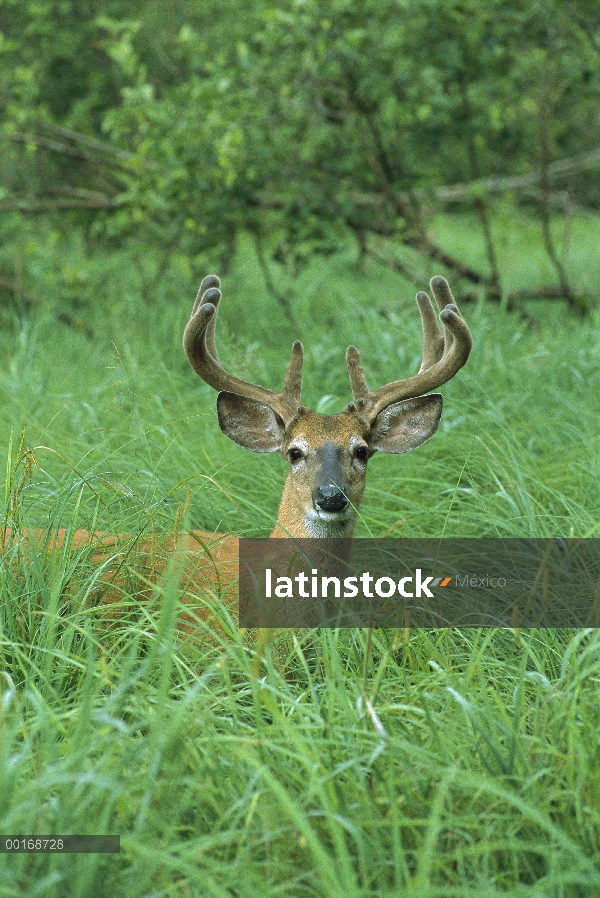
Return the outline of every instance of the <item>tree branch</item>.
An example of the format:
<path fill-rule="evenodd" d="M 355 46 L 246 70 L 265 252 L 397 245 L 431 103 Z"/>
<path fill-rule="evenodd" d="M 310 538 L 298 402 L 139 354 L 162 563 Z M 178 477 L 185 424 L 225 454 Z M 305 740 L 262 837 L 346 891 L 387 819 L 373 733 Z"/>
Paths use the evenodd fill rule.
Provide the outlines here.
<path fill-rule="evenodd" d="M 501 283 L 498 264 L 493 239 L 491 224 L 489 218 L 486 200 L 483 196 L 479 195 L 474 198 L 475 209 L 480 222 L 484 238 L 490 271 L 490 285 L 488 290 L 489 294 L 499 300 L 501 296 Z M 467 134 L 467 147 L 471 177 L 475 180 L 480 178 L 479 161 L 475 140 L 470 127 Z M 460 77 L 459 82 L 464 112 L 470 122 L 473 118 L 467 82 L 465 77 Z"/>
<path fill-rule="evenodd" d="M 539 118 L 540 170 L 541 199 L 539 204 L 544 244 L 549 258 L 557 273 L 561 290 L 568 304 L 572 311 L 583 312 L 582 301 L 576 297 L 570 285 L 566 271 L 557 251 L 552 233 L 548 198 L 550 191 L 549 167 L 548 160 L 550 152 L 550 140 L 549 125 L 554 109 L 554 100 L 553 91 L 556 79 L 556 65 L 552 64 L 544 85 Z"/>
<path fill-rule="evenodd" d="M 517 190 L 541 184 L 543 176 L 547 178 L 548 183 L 577 173 L 584 170 L 600 166 L 600 147 L 589 152 L 550 163 L 545 168 L 545 175 L 542 168 L 526 174 L 514 176 L 493 176 L 475 181 L 469 184 L 462 183 L 434 188 L 430 191 L 421 191 L 444 201 L 458 201 L 470 198 L 478 191 L 482 191 L 491 193 L 512 190 Z"/>
<path fill-rule="evenodd" d="M 111 172 L 115 173 L 119 171 L 131 176 L 132 171 L 115 160 L 108 160 L 105 156 L 89 152 L 78 146 L 73 146 L 33 133 L 15 132 L 17 133 L 0 133 L 0 139 L 17 143 L 32 143 L 49 151 L 91 163 L 95 165 L 102 164 L 110 167 Z"/>
<path fill-rule="evenodd" d="M 98 194 L 87 199 L 68 199 L 58 198 L 54 200 L 46 200 L 36 197 L 29 199 L 15 198 L 11 200 L 0 202 L 0 212 L 9 212 L 16 211 L 28 214 L 37 214 L 61 211 L 112 209 L 121 208 L 124 204 L 116 199 Z"/>

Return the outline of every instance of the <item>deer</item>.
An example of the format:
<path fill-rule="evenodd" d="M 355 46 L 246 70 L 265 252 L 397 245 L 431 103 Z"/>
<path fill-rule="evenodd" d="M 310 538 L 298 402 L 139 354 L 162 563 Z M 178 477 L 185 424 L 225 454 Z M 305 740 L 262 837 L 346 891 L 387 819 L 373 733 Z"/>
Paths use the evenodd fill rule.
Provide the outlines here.
<path fill-rule="evenodd" d="M 221 367 L 215 341 L 216 319 L 222 295 L 219 278 L 211 274 L 203 280 L 183 337 L 185 353 L 196 374 L 217 391 L 218 424 L 223 433 L 240 446 L 254 452 L 278 452 L 287 460 L 288 472 L 271 538 L 352 538 L 356 526 L 358 509 L 364 492 L 368 462 L 376 452 L 402 454 L 420 446 L 436 433 L 442 413 L 443 395 L 429 392 L 449 381 L 467 361 L 473 343 L 470 331 L 455 303 L 447 281 L 438 275 L 429 284 L 439 309 L 443 332 L 438 327 L 436 313 L 427 292 L 418 292 L 416 299 L 421 315 L 424 350 L 418 374 L 369 390 L 357 348 L 351 345 L 345 353 L 353 400 L 340 414 L 328 415 L 315 412 L 301 404 L 303 345 L 295 340 L 283 387 L 279 393 L 236 377 Z"/>
<path fill-rule="evenodd" d="M 343 540 L 342 550 L 337 541 L 334 567 L 348 560 L 366 480 L 368 462 L 376 452 L 400 454 L 413 450 L 431 438 L 438 428 L 443 408 L 443 395 L 430 392 L 450 380 L 468 360 L 472 344 L 471 333 L 456 305 L 446 279 L 434 276 L 430 284 L 442 324 L 441 333 L 434 307 L 426 292 L 418 292 L 416 299 L 420 311 L 423 334 L 423 356 L 418 374 L 369 390 L 357 348 L 351 345 L 345 354 L 353 400 L 340 414 L 329 415 L 315 412 L 301 404 L 303 345 L 295 340 L 282 389 L 279 393 L 237 377 L 222 368 L 216 344 L 216 320 L 222 297 L 219 277 L 211 274 L 202 281 L 183 339 L 185 353 L 196 374 L 217 392 L 217 419 L 222 433 L 243 448 L 260 453 L 278 452 L 287 461 L 287 476 L 271 538 L 280 539 L 324 541 L 322 550 L 311 548 L 312 565 L 332 571 L 326 541 Z"/>
<path fill-rule="evenodd" d="M 345 352 L 353 401 L 339 414 L 319 414 L 301 404 L 303 345 L 295 340 L 282 390 L 277 392 L 234 376 L 222 367 L 216 345 L 216 320 L 222 297 L 220 279 L 211 274 L 202 280 L 183 338 L 184 351 L 195 373 L 217 392 L 217 418 L 222 433 L 243 448 L 260 453 L 278 453 L 286 460 L 288 471 L 271 539 L 352 540 L 366 481 L 368 463 L 376 452 L 403 454 L 418 447 L 434 436 L 442 416 L 443 396 L 433 391 L 451 379 L 467 361 L 472 347 L 472 335 L 453 298 L 448 282 L 441 276 L 432 277 L 430 285 L 439 313 L 425 291 L 416 295 L 423 331 L 423 355 L 418 374 L 369 390 L 358 350 L 352 344 Z M 154 544 L 143 543 L 137 548 L 145 583 L 157 582 L 166 565 L 165 559 L 178 547 L 184 556 L 183 591 L 191 597 L 206 588 L 234 585 L 230 597 L 236 597 L 238 539 L 235 535 L 192 531 L 167 540 L 158 553 Z M 119 541 L 107 534 L 77 531 L 71 536 L 73 548 L 91 544 L 99 564 L 110 551 L 115 552 L 116 564 L 109 566 L 98 582 L 105 587 L 102 601 L 116 601 L 121 594 Z M 69 535 L 61 528 L 50 545 L 59 549 Z M 28 533 L 26 540 L 34 543 L 37 537 Z"/>

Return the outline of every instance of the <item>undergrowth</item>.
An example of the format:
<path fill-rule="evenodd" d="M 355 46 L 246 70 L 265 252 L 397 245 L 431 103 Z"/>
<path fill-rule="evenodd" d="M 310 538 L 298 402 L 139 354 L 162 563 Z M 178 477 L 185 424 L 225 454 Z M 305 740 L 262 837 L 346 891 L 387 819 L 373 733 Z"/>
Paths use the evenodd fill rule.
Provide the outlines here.
<path fill-rule="evenodd" d="M 181 350 L 181 335 L 193 300 L 181 276 L 157 303 L 141 306 L 121 256 L 105 261 L 107 289 L 83 307 L 87 331 L 57 321 L 51 304 L 28 316 L 7 316 L 0 341 L 6 362 L 0 375 L 0 435 L 6 451 L 4 564 L 0 584 L 0 821 L 3 834 L 120 832 L 120 855 L 0 855 L 0 896 L 332 896 L 411 896 L 425 898 L 500 896 L 558 898 L 593 895 L 600 890 L 599 636 L 596 631 L 431 630 L 244 633 L 217 591 L 203 597 L 213 616 L 180 630 L 181 568 L 176 557 L 144 603 L 134 566 L 116 611 L 94 601 L 102 572 L 90 548 L 69 542 L 48 552 L 54 529 L 104 531 L 134 542 L 142 534 L 171 532 L 176 524 L 262 537 L 271 531 L 285 474 L 282 460 L 246 453 L 219 433 L 212 391 L 192 374 Z M 474 335 L 474 351 L 466 367 L 446 386 L 442 427 L 431 441 L 407 456 L 372 459 L 358 536 L 599 536 L 599 322 L 570 319 L 559 305 L 529 308 L 526 318 L 483 303 L 462 308 Z M 293 333 L 275 299 L 265 293 L 255 258 L 243 243 L 225 287 L 218 337 L 223 363 L 238 375 L 280 389 L 292 340 L 300 336 L 307 350 L 304 403 L 322 411 L 341 410 L 350 397 L 343 352 L 351 341 L 360 348 L 369 383 L 375 386 L 416 371 L 421 351 L 420 325 L 412 288 L 384 269 L 357 270 L 350 252 L 314 262 L 298 282 L 293 312 L 301 332 Z M 583 280 L 596 262 L 592 245 L 577 252 Z M 27 527 L 45 532 L 48 544 L 29 543 L 18 536 Z M 103 282 L 99 260 L 91 258 L 90 286 Z M 513 246 L 517 268 L 526 266 L 525 249 Z"/>

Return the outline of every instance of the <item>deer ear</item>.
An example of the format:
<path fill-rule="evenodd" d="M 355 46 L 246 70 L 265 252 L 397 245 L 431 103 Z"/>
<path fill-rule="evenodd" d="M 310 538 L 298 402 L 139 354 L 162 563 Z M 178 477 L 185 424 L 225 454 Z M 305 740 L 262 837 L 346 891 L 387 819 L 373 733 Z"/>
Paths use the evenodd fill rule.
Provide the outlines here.
<path fill-rule="evenodd" d="M 217 398 L 217 406 L 219 426 L 224 434 L 241 446 L 255 452 L 273 452 L 279 450 L 281 446 L 285 429 L 282 421 L 269 406 L 256 400 L 244 397 L 228 391 L 221 391 Z"/>
<path fill-rule="evenodd" d="M 436 431 L 442 414 L 443 398 L 441 394 L 431 394 L 391 404 L 380 413 L 374 421 L 370 438 L 370 449 L 389 453 L 405 453 L 419 446 L 430 438 Z"/>

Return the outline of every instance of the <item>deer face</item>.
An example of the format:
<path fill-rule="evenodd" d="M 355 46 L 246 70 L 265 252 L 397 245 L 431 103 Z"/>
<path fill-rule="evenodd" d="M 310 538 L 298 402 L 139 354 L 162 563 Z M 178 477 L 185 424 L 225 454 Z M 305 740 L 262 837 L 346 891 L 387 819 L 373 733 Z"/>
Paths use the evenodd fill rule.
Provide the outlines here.
<path fill-rule="evenodd" d="M 364 489 L 368 461 L 371 454 L 368 441 L 368 430 L 360 419 L 349 413 L 331 416 L 317 414 L 307 409 L 285 435 L 281 450 L 289 465 L 290 490 L 302 506 L 307 524 L 312 522 L 315 526 L 342 523 L 353 516 L 361 500 Z"/>
<path fill-rule="evenodd" d="M 304 526 L 307 536 L 350 536 L 354 528 L 356 515 L 365 486 L 368 461 L 375 452 L 404 453 L 420 445 L 433 435 L 440 420 L 443 400 L 439 393 L 391 404 L 378 415 L 371 426 L 352 408 L 338 415 L 321 415 L 301 406 L 287 428 L 277 414 L 266 404 L 228 392 L 220 392 L 218 399 L 219 424 L 224 433 L 244 448 L 259 452 L 279 451 L 288 463 L 289 469 L 279 519 L 287 513 L 288 523 L 296 535 L 300 526 Z"/>

